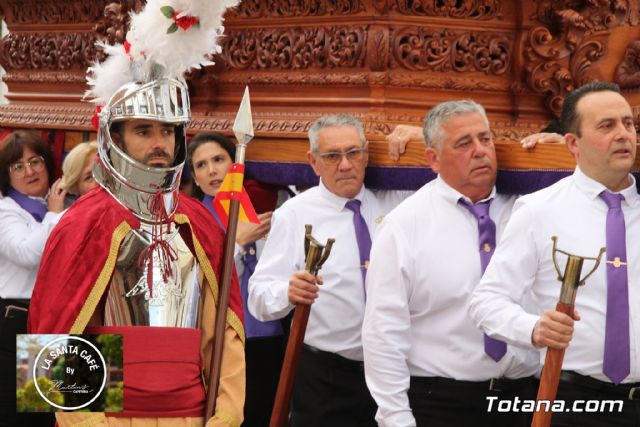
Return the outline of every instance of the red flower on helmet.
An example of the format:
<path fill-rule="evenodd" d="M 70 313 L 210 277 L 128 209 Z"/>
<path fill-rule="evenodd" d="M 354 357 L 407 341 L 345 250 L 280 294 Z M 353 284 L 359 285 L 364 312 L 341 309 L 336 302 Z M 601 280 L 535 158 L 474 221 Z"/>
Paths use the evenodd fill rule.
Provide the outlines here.
<path fill-rule="evenodd" d="M 199 24 L 199 18 L 195 16 L 187 15 L 177 18 L 181 11 L 174 11 L 172 18 L 177 26 L 184 30 L 189 29 L 192 25 Z"/>

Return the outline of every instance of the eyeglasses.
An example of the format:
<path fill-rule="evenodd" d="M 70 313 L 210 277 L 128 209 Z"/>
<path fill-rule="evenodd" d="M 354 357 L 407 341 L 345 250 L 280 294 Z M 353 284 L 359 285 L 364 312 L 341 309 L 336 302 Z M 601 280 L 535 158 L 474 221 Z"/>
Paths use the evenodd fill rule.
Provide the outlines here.
<path fill-rule="evenodd" d="M 322 158 L 325 162 L 329 164 L 334 165 L 338 164 L 342 159 L 342 157 L 346 157 L 349 162 L 353 162 L 362 160 L 366 151 L 367 151 L 367 146 L 364 147 L 351 149 L 345 152 L 332 152 L 318 153 L 318 156 Z"/>
<path fill-rule="evenodd" d="M 14 163 L 9 166 L 10 172 L 14 172 L 16 174 L 22 174 L 26 173 L 27 166 L 34 171 L 37 172 L 41 171 L 44 167 L 44 159 L 41 155 L 37 157 L 33 157 L 25 163 L 20 162 Z"/>

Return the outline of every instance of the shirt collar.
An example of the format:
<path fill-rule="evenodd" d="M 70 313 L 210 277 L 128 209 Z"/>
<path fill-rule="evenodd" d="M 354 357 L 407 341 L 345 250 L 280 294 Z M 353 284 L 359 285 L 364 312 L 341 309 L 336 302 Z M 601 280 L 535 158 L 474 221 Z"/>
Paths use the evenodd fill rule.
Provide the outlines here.
<path fill-rule="evenodd" d="M 451 203 L 456 204 L 461 198 L 466 200 L 469 204 L 473 205 L 470 199 L 452 187 L 443 180 L 440 175 L 437 175 L 435 182 L 435 185 L 439 193 L 443 198 Z M 478 203 L 490 200 L 496 197 L 496 189 L 494 185 L 489 196 L 476 203 Z"/>
<path fill-rule="evenodd" d="M 364 183 L 359 192 L 355 197 L 350 199 L 339 196 L 330 191 L 324 184 L 320 178 L 319 186 L 318 184 L 320 196 L 331 206 L 338 211 L 340 211 L 344 209 L 346 203 L 350 200 L 359 200 L 363 203 L 365 196 L 365 188 Z"/>
<path fill-rule="evenodd" d="M 604 185 L 588 176 L 577 166 L 574 172 L 573 177 L 577 187 L 581 191 L 591 200 L 598 198 L 600 194 L 607 189 Z M 640 198 L 636 185 L 636 181 L 634 175 L 628 174 L 631 184 L 617 193 L 624 195 L 624 202 L 629 206 L 634 206 Z"/>

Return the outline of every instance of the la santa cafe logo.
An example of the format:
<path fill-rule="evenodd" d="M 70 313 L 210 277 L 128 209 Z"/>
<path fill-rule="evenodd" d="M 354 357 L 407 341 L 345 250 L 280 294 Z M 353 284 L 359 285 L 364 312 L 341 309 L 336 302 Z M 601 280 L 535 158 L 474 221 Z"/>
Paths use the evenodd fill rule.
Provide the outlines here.
<path fill-rule="evenodd" d="M 36 357 L 33 369 L 33 377 L 37 378 L 37 370 L 48 371 L 56 364 L 56 360 L 61 357 L 79 360 L 73 367 L 65 366 L 65 381 L 59 380 L 54 382 L 50 389 L 44 390 L 38 385 L 38 381 L 34 381 L 37 392 L 47 403 L 59 409 L 66 410 L 74 410 L 83 408 L 88 406 L 99 397 L 105 387 L 107 376 L 106 362 L 102 354 L 94 344 L 84 338 L 72 336 L 60 336 L 46 343 Z M 48 398 L 49 393 L 56 391 L 64 395 L 71 394 L 78 396 L 73 401 L 79 404 L 72 406 L 59 405 Z M 87 374 L 96 377 L 101 375 L 100 387 L 88 385 L 85 379 Z"/>

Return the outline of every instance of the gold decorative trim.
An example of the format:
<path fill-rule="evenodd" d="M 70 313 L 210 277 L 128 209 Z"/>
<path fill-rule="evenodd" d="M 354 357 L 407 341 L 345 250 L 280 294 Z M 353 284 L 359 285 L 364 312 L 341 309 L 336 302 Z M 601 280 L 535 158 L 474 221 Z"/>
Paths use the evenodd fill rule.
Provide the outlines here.
<path fill-rule="evenodd" d="M 104 293 L 109 282 L 115 266 L 120 246 L 123 240 L 131 230 L 131 227 L 125 220 L 117 226 L 112 235 L 111 243 L 108 256 L 100 274 L 79 314 L 71 328 L 69 333 L 74 334 L 79 334 L 83 332 Z"/>
<path fill-rule="evenodd" d="M 231 416 L 221 411 L 216 411 L 215 416 L 212 418 L 216 418 L 221 420 L 225 422 L 231 427 L 238 427 L 240 426 L 240 422 Z"/>
<path fill-rule="evenodd" d="M 213 295 L 215 304 L 217 305 L 219 292 L 218 289 L 219 286 L 215 274 L 207 256 L 206 253 L 194 233 L 189 219 L 186 215 L 178 213 L 174 218 L 177 224 L 186 224 L 191 228 L 192 239 L 196 256 L 204 274 L 211 288 Z M 227 310 L 227 322 L 236 332 L 240 338 L 244 346 L 245 343 L 245 335 L 243 323 L 233 310 Z"/>

